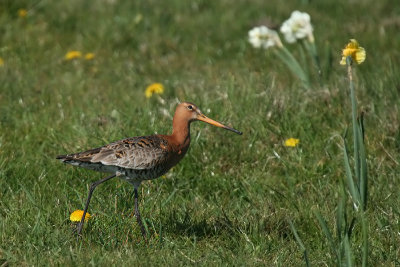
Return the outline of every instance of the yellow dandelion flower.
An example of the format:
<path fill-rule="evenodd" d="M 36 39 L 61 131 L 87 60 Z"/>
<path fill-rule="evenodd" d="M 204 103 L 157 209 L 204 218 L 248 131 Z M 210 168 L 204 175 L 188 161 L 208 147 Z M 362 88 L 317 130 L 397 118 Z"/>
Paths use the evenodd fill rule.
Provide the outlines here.
<path fill-rule="evenodd" d="M 357 64 L 360 64 L 365 61 L 366 57 L 366 52 L 364 48 L 359 46 L 359 43 L 354 39 L 350 39 L 350 41 L 342 51 L 342 58 L 340 62 L 341 65 L 346 65 L 346 59 L 349 55 Z"/>
<path fill-rule="evenodd" d="M 300 140 L 295 138 L 290 138 L 286 140 L 285 141 L 284 145 L 287 147 L 295 147 L 299 144 Z"/>
<path fill-rule="evenodd" d="M 83 55 L 82 54 L 80 51 L 69 51 L 64 57 L 65 60 L 70 60 L 74 59 L 79 58 Z"/>
<path fill-rule="evenodd" d="M 27 16 L 28 11 L 25 9 L 19 9 L 17 12 L 19 17 L 23 18 Z"/>
<path fill-rule="evenodd" d="M 160 83 L 153 83 L 146 88 L 145 93 L 146 98 L 149 98 L 154 94 L 152 93 L 161 94 L 164 92 L 164 86 Z"/>
<path fill-rule="evenodd" d="M 83 214 L 84 211 L 82 210 L 75 210 L 70 216 L 70 220 L 74 222 L 80 222 L 82 218 Z M 91 215 L 87 212 L 85 215 L 85 221 L 88 221 L 91 217 Z"/>
<path fill-rule="evenodd" d="M 4 61 L 0 56 L 0 66 L 3 66 L 4 65 Z"/>
<path fill-rule="evenodd" d="M 95 54 L 93 53 L 86 53 L 84 57 L 86 60 L 92 60 L 95 56 Z"/>

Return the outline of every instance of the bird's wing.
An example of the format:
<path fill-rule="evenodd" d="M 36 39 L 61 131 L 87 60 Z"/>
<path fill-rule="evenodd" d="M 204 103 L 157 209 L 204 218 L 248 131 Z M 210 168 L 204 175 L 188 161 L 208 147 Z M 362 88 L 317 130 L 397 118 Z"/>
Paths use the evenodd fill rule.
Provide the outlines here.
<path fill-rule="evenodd" d="M 142 136 L 140 137 L 133 137 L 117 141 L 104 146 L 79 153 L 60 156 L 56 157 L 66 163 L 74 164 L 78 163 L 99 164 L 139 170 L 154 168 L 158 164 L 163 164 L 168 158 L 168 142 L 158 136 Z"/>

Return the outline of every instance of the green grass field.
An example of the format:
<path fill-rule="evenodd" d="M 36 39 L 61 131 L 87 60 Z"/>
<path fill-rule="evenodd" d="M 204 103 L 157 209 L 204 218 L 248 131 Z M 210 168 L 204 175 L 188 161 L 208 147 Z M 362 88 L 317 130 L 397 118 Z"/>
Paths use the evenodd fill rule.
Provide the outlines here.
<path fill-rule="evenodd" d="M 96 1 L 0 0 L 0 58 L 4 61 L 0 68 L 0 266 L 15 265 L 169 265 L 300 266 L 305 264 L 302 252 L 288 223 L 292 221 L 306 249 L 311 266 L 331 266 L 337 263 L 315 214 L 319 210 L 336 238 L 335 222 L 340 183 L 345 177 L 342 136 L 351 126 L 351 112 L 346 67 L 339 65 L 341 50 L 351 38 L 356 38 L 367 51 L 367 60 L 354 69 L 359 111 L 365 112 L 365 139 L 369 176 L 368 220 L 369 246 L 368 262 L 372 266 L 400 266 L 400 6 L 396 0 L 330 1 L 246 1 L 210 0 L 134 1 L 100 0 Z M 192 123 L 192 143 L 186 157 L 164 177 L 142 184 L 140 195 L 141 214 L 149 229 L 148 243 L 144 242 L 133 214 L 133 189 L 130 184 L 116 179 L 99 186 L 94 193 L 89 212 L 94 216 L 84 227 L 82 239 L 77 241 L 69 216 L 72 211 L 83 208 L 90 183 L 102 178 L 103 174 L 62 164 L 55 159 L 56 155 L 81 151 L 127 137 L 171 132 L 173 112 L 179 100 L 195 102 L 206 115 L 245 132 L 242 136 L 199 122 Z M 248 30 L 264 22 L 276 27 L 290 16 L 293 9 L 310 13 L 323 72 L 322 84 L 318 82 L 311 60 L 296 44 L 286 46 L 301 63 L 311 74 L 312 86 L 306 90 L 271 51 L 254 49 L 247 41 Z M 361 225 L 356 221 L 350 244 L 354 263 L 358 265 L 361 253 Z M 147 99 L 144 92 L 148 84 L 159 82 L 165 86 L 164 94 Z M 64 60 L 65 53 L 72 50 L 95 54 L 94 59 Z M 296 148 L 284 147 L 284 142 L 290 136 L 301 140 Z M 27 9 L 27 16 L 18 16 L 18 9 Z"/>

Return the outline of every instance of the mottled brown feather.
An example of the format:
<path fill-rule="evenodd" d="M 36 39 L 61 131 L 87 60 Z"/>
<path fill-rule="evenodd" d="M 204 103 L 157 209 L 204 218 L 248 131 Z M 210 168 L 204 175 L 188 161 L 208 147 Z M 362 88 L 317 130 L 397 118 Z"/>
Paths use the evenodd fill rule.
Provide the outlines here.
<path fill-rule="evenodd" d="M 138 170 L 151 169 L 158 165 L 166 162 L 169 158 L 168 143 L 166 140 L 157 135 L 150 136 L 142 136 L 129 138 L 117 141 L 101 147 L 78 153 L 58 156 L 57 159 L 59 159 L 66 163 L 100 163 L 104 165 L 116 166 L 121 168 Z"/>

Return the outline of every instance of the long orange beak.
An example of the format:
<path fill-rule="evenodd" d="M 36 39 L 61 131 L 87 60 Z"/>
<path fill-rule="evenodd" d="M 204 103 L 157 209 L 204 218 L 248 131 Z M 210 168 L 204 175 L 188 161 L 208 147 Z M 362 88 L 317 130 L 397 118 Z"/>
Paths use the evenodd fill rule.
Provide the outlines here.
<path fill-rule="evenodd" d="M 215 121 L 209 118 L 203 114 L 199 114 L 197 117 L 198 120 L 205 122 L 218 127 L 223 128 L 227 130 L 229 130 L 236 133 L 240 135 L 243 133 L 235 129 L 222 124 L 222 123 Z"/>

